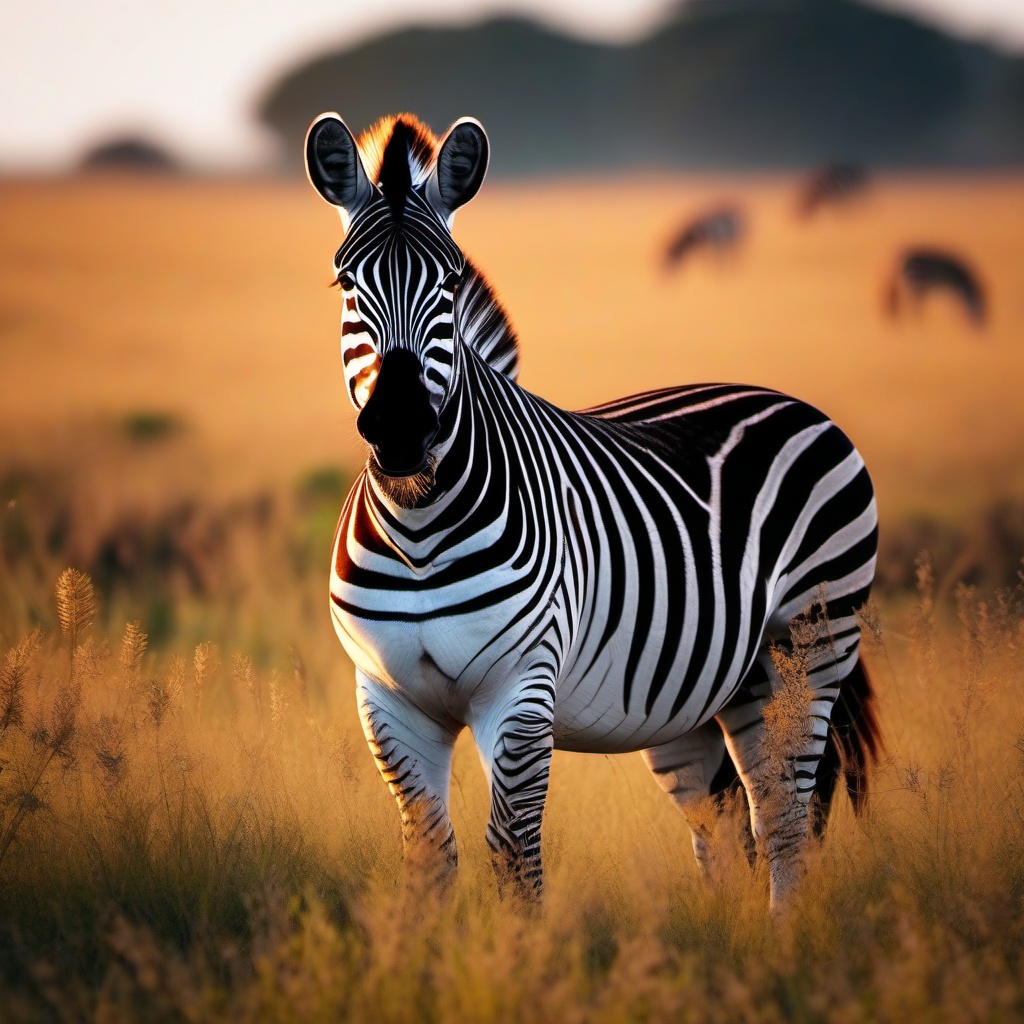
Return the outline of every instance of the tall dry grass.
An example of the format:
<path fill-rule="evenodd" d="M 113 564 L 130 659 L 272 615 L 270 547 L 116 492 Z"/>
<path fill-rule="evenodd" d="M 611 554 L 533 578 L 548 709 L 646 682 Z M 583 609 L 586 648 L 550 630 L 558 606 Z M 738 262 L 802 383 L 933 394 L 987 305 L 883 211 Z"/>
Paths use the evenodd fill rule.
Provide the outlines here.
<path fill-rule="evenodd" d="M 310 696 L 299 659 L 262 669 L 248 652 L 201 643 L 190 653 L 151 650 L 137 621 L 105 635 L 93 624 L 95 596 L 87 576 L 71 571 L 60 578 L 55 603 L 63 632 L 31 632 L 7 647 L 0 677 L 0 1006 L 10 1020 L 327 1021 L 802 1021 L 1009 1020 L 1024 1013 L 1024 701 L 1024 585 L 983 601 L 964 587 L 954 607 L 935 603 L 929 564 L 919 563 L 919 592 L 901 613 L 867 609 L 866 647 L 880 698 L 888 752 L 874 782 L 871 810 L 858 820 L 841 804 L 788 917 L 769 920 L 764 871 L 749 869 L 737 844 L 713 888 L 697 878 L 685 828 L 636 758 L 557 754 L 544 833 L 548 888 L 543 916 L 525 920 L 497 898 L 482 840 L 488 802 L 471 744 L 459 741 L 452 809 L 462 852 L 461 875 L 449 902 L 413 899 L 401 888 L 399 819 L 359 737 L 354 715 Z"/>

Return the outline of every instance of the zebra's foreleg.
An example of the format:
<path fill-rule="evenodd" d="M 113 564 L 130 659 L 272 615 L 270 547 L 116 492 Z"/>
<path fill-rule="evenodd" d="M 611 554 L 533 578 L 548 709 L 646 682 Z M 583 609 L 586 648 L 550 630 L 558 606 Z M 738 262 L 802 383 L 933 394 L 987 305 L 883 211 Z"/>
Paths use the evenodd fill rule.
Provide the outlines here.
<path fill-rule="evenodd" d="M 460 727 L 456 722 L 439 722 L 424 713 L 398 691 L 376 683 L 357 671 L 357 691 L 360 715 L 365 735 L 382 777 L 395 797 L 401 814 L 404 856 L 408 881 L 445 890 L 453 879 L 457 863 L 456 841 L 448 810 L 450 778 L 453 749 Z"/>
<path fill-rule="evenodd" d="M 693 850 L 700 873 L 707 879 L 714 875 L 717 834 L 725 811 L 724 798 L 730 783 L 736 781 L 735 770 L 727 752 L 721 728 L 715 721 L 666 743 L 643 751 L 644 760 L 659 784 L 686 820 L 691 832 Z"/>
<path fill-rule="evenodd" d="M 487 836 L 500 894 L 516 896 L 531 904 L 539 902 L 542 890 L 541 827 L 553 747 L 554 687 L 545 684 L 528 687 L 496 716 L 494 728 L 481 730 L 478 745 L 489 777 L 491 804 Z"/>

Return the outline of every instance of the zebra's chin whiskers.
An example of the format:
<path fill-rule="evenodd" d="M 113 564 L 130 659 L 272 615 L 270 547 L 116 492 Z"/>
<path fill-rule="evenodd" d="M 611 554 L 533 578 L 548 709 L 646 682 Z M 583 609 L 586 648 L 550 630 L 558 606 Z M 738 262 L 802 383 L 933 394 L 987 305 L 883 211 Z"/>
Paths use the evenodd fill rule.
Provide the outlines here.
<path fill-rule="evenodd" d="M 367 467 L 369 474 L 384 497 L 398 507 L 409 510 L 434 487 L 435 481 L 436 455 L 428 452 L 426 458 L 426 465 L 419 472 L 405 476 L 395 476 L 387 474 L 379 465 L 373 455 L 368 458 Z"/>

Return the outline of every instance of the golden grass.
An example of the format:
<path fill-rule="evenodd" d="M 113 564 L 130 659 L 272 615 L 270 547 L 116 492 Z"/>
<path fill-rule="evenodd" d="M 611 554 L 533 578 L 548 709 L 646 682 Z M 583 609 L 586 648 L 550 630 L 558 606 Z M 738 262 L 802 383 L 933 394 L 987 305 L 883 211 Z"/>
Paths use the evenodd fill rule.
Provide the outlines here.
<path fill-rule="evenodd" d="M 25 697 L 15 727 L 0 735 L 0 837 L 0 911 L 9 928 L 0 958 L 0 1005 L 9 1019 L 268 1021 L 802 1021 L 1007 1020 L 1024 1013 L 1024 847 L 1023 590 L 987 604 L 962 593 L 958 619 L 938 619 L 925 583 L 906 621 L 891 631 L 876 610 L 870 658 L 887 733 L 887 758 L 875 777 L 871 813 L 857 820 L 843 802 L 787 918 L 769 919 L 764 870 L 749 871 L 737 844 L 714 887 L 697 879 L 685 827 L 635 755 L 614 758 L 556 753 L 545 830 L 547 897 L 543 916 L 526 919 L 498 900 L 483 841 L 488 799 L 472 745 L 460 739 L 455 764 L 452 811 L 461 849 L 460 878 L 445 904 L 402 892 L 398 816 L 363 747 L 354 713 L 305 696 L 297 675 L 257 667 L 243 651 L 218 666 L 208 645 L 195 652 L 199 691 L 181 687 L 182 661 L 143 651 L 132 623 L 117 637 L 79 636 L 92 652 L 68 705 L 67 652 L 54 636 L 21 640 L 7 656 L 1 698 L 17 677 Z M 931 631 L 927 649 L 903 638 Z"/>

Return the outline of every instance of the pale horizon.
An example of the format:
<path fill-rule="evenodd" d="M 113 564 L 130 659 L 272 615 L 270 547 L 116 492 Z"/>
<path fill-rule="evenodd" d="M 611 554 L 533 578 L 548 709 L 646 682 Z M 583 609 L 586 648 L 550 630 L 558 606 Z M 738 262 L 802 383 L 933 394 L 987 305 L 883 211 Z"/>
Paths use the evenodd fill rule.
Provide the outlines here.
<path fill-rule="evenodd" d="M 118 135 L 140 135 L 162 146 L 190 166 L 213 171 L 246 170 L 271 160 L 272 140 L 256 121 L 253 110 L 264 90 L 283 72 L 316 53 L 359 45 L 372 37 L 410 25 L 460 25 L 505 15 L 525 17 L 559 30 L 595 40 L 624 43 L 653 31 L 678 5 L 668 0 L 389 0 L 372 10 L 347 0 L 306 0 L 299 8 L 283 0 L 223 0 L 214 8 L 200 0 L 172 0 L 156 18 L 151 10 L 122 0 L 96 0 L 88 6 L 65 0 L 13 0 L 0 17 L 5 39 L 16 42 L 0 62 L 0 170 L 7 172 L 51 172 L 71 169 L 89 147 Z M 876 0 L 876 5 L 898 9 L 967 37 L 1007 50 L 1024 51 L 1024 5 L 1015 0 Z"/>

